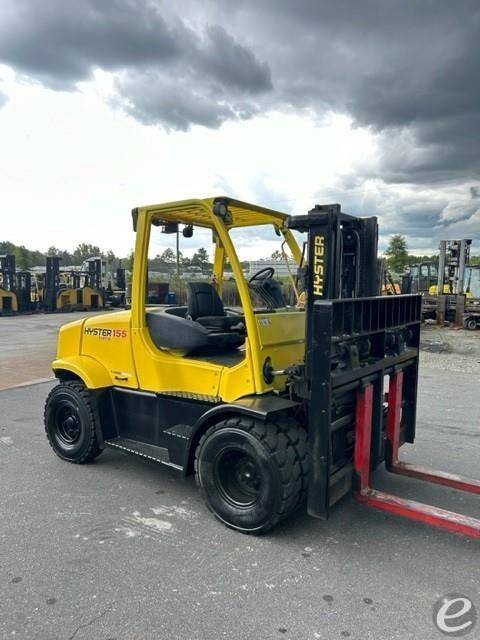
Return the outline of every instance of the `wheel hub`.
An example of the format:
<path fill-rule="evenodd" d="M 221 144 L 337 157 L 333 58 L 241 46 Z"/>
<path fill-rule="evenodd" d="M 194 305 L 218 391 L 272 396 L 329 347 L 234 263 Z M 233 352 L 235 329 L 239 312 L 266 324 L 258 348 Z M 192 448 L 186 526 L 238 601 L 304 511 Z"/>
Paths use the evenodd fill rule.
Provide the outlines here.
<path fill-rule="evenodd" d="M 244 507 L 253 505 L 259 497 L 262 483 L 261 479 L 261 475 L 255 459 L 243 451 L 234 449 L 228 449 L 220 454 L 217 459 L 215 464 L 216 472 L 215 474 L 217 486 L 224 499 L 231 504 L 238 507 Z"/>
<path fill-rule="evenodd" d="M 243 487 L 247 492 L 251 492 L 254 496 L 259 488 L 260 484 L 256 467 L 252 460 L 244 458 L 242 459 L 236 464 L 234 473 L 239 486 Z"/>
<path fill-rule="evenodd" d="M 79 418 L 73 407 L 67 406 L 60 409 L 57 415 L 57 432 L 60 439 L 66 444 L 74 444 L 79 439 L 81 431 L 81 426 Z"/>

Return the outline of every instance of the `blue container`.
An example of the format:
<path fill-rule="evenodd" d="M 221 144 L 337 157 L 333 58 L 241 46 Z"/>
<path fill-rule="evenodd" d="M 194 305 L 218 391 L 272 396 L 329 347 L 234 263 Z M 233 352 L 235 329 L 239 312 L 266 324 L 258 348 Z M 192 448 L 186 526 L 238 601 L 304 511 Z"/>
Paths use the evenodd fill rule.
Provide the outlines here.
<path fill-rule="evenodd" d="M 176 298 L 176 294 L 177 293 L 169 291 L 167 295 L 167 303 L 170 304 L 176 304 L 177 300 Z"/>

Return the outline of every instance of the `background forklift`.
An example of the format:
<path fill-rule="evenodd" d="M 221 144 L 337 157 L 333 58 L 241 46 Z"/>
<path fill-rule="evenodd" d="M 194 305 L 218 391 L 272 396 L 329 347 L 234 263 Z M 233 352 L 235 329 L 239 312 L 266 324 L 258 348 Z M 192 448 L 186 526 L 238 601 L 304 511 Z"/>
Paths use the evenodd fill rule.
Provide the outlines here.
<path fill-rule="evenodd" d="M 7 315 L 18 311 L 18 299 L 16 293 L 16 275 L 15 256 L 10 254 L 5 255 L 0 255 L 0 315 Z"/>
<path fill-rule="evenodd" d="M 61 271 L 60 266 L 61 257 L 56 256 L 47 256 L 45 272 L 42 276 L 42 282 L 40 288 L 40 308 L 47 312 L 68 312 L 76 310 L 89 310 L 103 308 L 104 304 L 104 297 L 103 292 L 98 286 L 101 281 L 101 261 L 96 259 L 87 263 L 87 270 L 81 271 Z"/>
<path fill-rule="evenodd" d="M 401 292 L 406 293 L 428 293 L 431 287 L 436 285 L 438 280 L 438 267 L 435 262 L 429 261 L 408 265 L 405 272 L 402 276 L 401 288 Z"/>
<path fill-rule="evenodd" d="M 17 271 L 15 255 L 12 254 L 0 255 L 0 315 L 6 315 L 18 312 L 29 312 L 34 311 L 37 307 L 33 294 L 33 285 L 31 271 Z"/>
<path fill-rule="evenodd" d="M 377 218 L 358 218 L 342 212 L 339 205 L 317 206 L 306 215 L 291 218 L 279 212 L 227 198 L 209 198 L 142 207 L 132 211 L 136 236 L 132 309 L 72 323 L 60 329 L 57 358 L 52 367 L 60 383 L 47 396 L 44 427 L 50 444 L 59 457 L 78 464 L 92 460 L 106 447 L 132 453 L 171 467 L 185 475 L 193 473 L 209 509 L 228 526 L 245 533 L 263 533 L 294 512 L 306 500 L 309 514 L 327 519 L 332 505 L 353 488 L 359 500 L 372 506 L 438 527 L 480 537 L 479 521 L 372 489 L 370 473 L 385 461 L 387 470 L 480 494 L 480 483 L 398 462 L 399 447 L 415 438 L 421 295 L 378 296 L 377 241 Z M 148 244 L 156 227 L 163 229 L 182 224 L 211 230 L 215 241 L 214 283 L 190 282 L 186 307 L 146 305 Z M 295 290 L 305 289 L 305 308 L 287 307 L 271 268 L 262 269 L 246 281 L 231 236 L 236 227 L 271 226 L 291 252 L 300 270 Z M 243 309 L 225 309 L 221 299 L 224 263 L 229 258 Z M 302 253 L 291 231 L 308 234 Z M 262 301 L 259 307 L 252 303 L 253 297 Z"/>
<path fill-rule="evenodd" d="M 456 326 L 474 330 L 477 325 L 477 318 L 480 322 L 480 295 L 476 278 L 477 269 L 469 265 L 470 252 L 472 243 L 472 239 L 463 239 L 461 240 L 441 240 L 439 246 L 438 279 L 434 286 L 430 287 L 423 300 L 423 312 L 425 317 L 435 317 L 438 325 L 443 326 L 446 320 Z"/>

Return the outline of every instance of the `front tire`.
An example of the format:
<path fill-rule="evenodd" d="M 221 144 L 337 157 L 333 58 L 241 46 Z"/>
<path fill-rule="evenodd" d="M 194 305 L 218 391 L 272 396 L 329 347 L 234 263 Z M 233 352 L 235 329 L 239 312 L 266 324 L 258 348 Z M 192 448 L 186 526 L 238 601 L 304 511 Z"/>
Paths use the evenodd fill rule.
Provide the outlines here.
<path fill-rule="evenodd" d="M 102 451 L 98 444 L 96 433 L 96 423 L 95 416 L 88 390 L 82 382 L 72 381 L 64 381 L 53 388 L 46 400 L 44 415 L 45 430 L 47 438 L 54 452 L 61 458 L 70 462 L 79 464 L 89 462 L 98 456 Z"/>
<path fill-rule="evenodd" d="M 206 504 L 216 517 L 229 527 L 244 533 L 262 534 L 274 527 L 278 522 L 292 514 L 301 503 L 306 493 L 307 475 L 307 456 L 306 433 L 293 419 L 285 418 L 277 423 L 260 421 L 242 416 L 231 418 L 211 427 L 201 439 L 196 450 L 195 465 L 196 480 Z"/>

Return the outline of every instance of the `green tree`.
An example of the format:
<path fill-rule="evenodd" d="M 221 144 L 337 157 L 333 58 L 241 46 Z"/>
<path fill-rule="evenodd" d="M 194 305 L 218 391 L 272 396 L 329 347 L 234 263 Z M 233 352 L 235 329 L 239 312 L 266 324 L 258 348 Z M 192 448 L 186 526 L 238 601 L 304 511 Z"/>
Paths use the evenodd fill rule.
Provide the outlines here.
<path fill-rule="evenodd" d="M 16 258 L 16 265 L 18 269 L 27 270 L 33 266 L 32 261 L 31 253 L 26 247 L 22 245 L 23 246 L 15 247 L 14 254 Z"/>
<path fill-rule="evenodd" d="M 104 256 L 109 264 L 110 265 L 114 265 L 116 266 L 118 259 L 114 252 L 112 250 L 108 250 L 104 255 Z"/>
<path fill-rule="evenodd" d="M 52 246 L 47 249 L 47 256 L 60 256 L 62 255 L 62 251 L 56 247 L 54 246 Z"/>
<path fill-rule="evenodd" d="M 388 268 L 393 272 L 400 273 L 409 261 L 406 238 L 400 234 L 391 236 L 387 249 L 385 250 L 386 262 Z"/>
<path fill-rule="evenodd" d="M 191 260 L 188 256 L 184 256 L 182 252 L 180 252 L 180 262 L 183 268 L 187 268 L 191 266 Z"/>
<path fill-rule="evenodd" d="M 170 248 L 167 248 L 160 256 L 160 262 L 166 264 L 171 264 L 169 265 L 176 263 L 176 255 L 174 251 Z"/>
<path fill-rule="evenodd" d="M 126 258 L 123 259 L 124 265 L 127 270 L 131 272 L 133 272 L 134 260 L 134 252 L 132 249 L 129 254 Z"/>
<path fill-rule="evenodd" d="M 283 258 L 282 252 L 280 250 L 276 250 L 270 255 L 271 259 L 277 262 L 280 262 Z"/>
<path fill-rule="evenodd" d="M 73 254 L 77 263 L 80 264 L 89 258 L 99 256 L 102 254 L 98 246 L 86 243 L 80 243 L 76 248 Z"/>
<path fill-rule="evenodd" d="M 191 265 L 200 267 L 204 268 L 208 266 L 209 262 L 209 256 L 207 250 L 204 248 L 199 248 L 193 255 L 191 261 Z"/>
<path fill-rule="evenodd" d="M 58 254 L 61 258 L 61 264 L 64 266 L 68 266 L 75 265 L 76 263 L 76 259 L 74 255 L 67 251 L 63 250 Z"/>
<path fill-rule="evenodd" d="M 13 253 L 15 249 L 15 245 L 12 243 L 7 241 L 3 241 L 1 242 L 0 243 L 0 255 L 12 254 Z"/>

